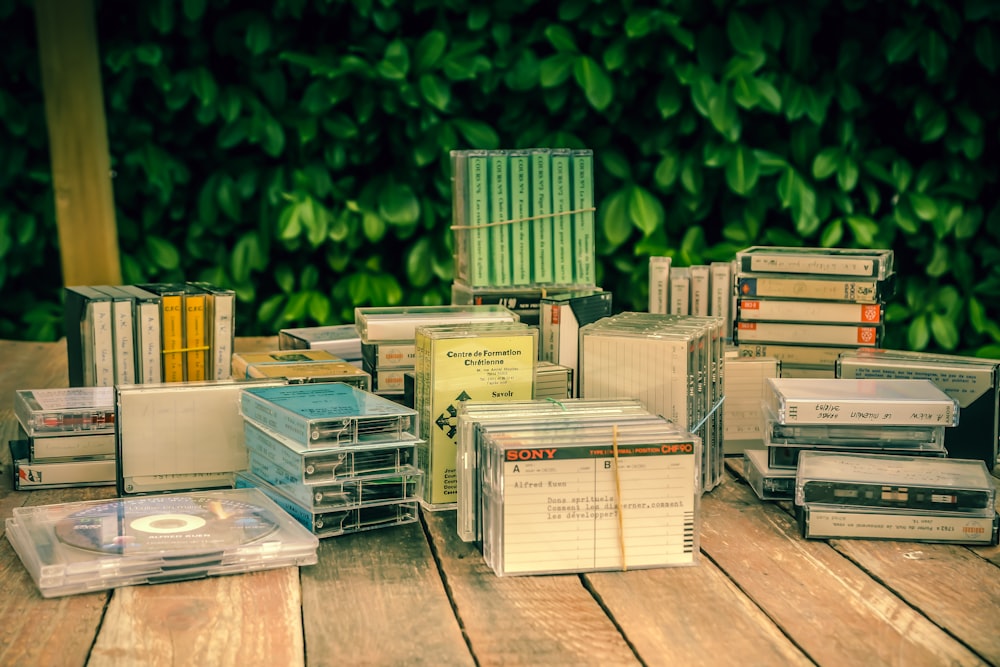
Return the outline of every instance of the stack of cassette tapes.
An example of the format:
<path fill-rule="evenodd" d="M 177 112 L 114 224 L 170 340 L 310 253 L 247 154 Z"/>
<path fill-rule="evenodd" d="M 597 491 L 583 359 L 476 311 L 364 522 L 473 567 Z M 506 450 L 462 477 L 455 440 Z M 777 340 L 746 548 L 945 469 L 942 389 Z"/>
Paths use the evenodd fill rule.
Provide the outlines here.
<path fill-rule="evenodd" d="M 21 490 L 82 486 L 114 485 L 116 477 L 116 426 L 113 387 L 75 387 L 71 388 L 16 390 L 15 395 L 15 412 L 19 425 L 19 438 L 9 442 L 11 455 L 14 489 Z"/>
<path fill-rule="evenodd" d="M 458 409 L 463 401 L 484 401 L 499 402 L 533 399 L 538 351 L 538 330 L 521 322 L 493 322 L 417 327 L 416 334 L 415 406 L 420 415 L 420 435 L 425 446 L 419 458 L 421 468 L 426 472 L 422 507 L 433 510 L 454 508 L 458 500 L 456 461 Z"/>
<path fill-rule="evenodd" d="M 745 476 L 760 498 L 767 500 L 789 499 L 791 488 L 789 478 L 793 477 L 801 454 L 807 451 L 843 452 L 858 454 L 879 454 L 942 458 L 946 456 L 945 431 L 959 422 L 959 404 L 928 380 L 805 378 L 767 378 L 765 382 L 762 415 L 766 450 L 745 450 L 744 455 Z"/>
<path fill-rule="evenodd" d="M 596 278 L 594 221 L 593 151 L 589 150 L 537 148 L 521 150 L 456 150 L 451 152 L 453 217 L 456 267 L 452 298 L 454 304 L 504 304 L 522 316 L 526 323 L 537 323 L 538 301 L 551 288 L 595 288 Z"/>
<path fill-rule="evenodd" d="M 257 487 L 316 535 L 323 538 L 416 522 L 423 475 L 417 466 L 418 442 L 417 412 L 390 400 L 343 383 L 317 383 L 268 388 L 248 388 L 241 392 L 240 409 L 244 418 L 245 440 L 249 455 L 248 469 L 237 477 L 237 487 Z"/>
<path fill-rule="evenodd" d="M 299 525 L 263 494 L 253 489 L 228 489 L 211 491 L 77 502 L 13 508 L 13 516 L 6 519 L 6 536 L 42 594 L 48 598 L 142 584 L 162 583 L 317 563 L 318 539 Z"/>
<path fill-rule="evenodd" d="M 580 396 L 584 398 L 638 398 L 651 411 L 667 418 L 680 429 L 695 433 L 704 442 L 701 489 L 708 492 L 723 481 L 724 474 L 723 448 L 724 348 L 723 318 L 634 312 L 626 312 L 599 320 L 580 329 Z"/>
<path fill-rule="evenodd" d="M 833 378 L 836 355 L 845 350 L 879 346 L 883 339 L 885 304 L 894 292 L 893 250 L 872 249 L 804 248 L 753 246 L 736 253 L 736 300 L 733 337 L 742 356 L 769 356 L 780 360 L 782 377 Z"/>
<path fill-rule="evenodd" d="M 343 382 L 367 391 L 371 389 L 371 376 L 368 372 L 325 350 L 283 350 L 262 352 L 234 353 L 232 360 L 234 378 L 284 378 L 290 383 L 333 382 Z"/>
<path fill-rule="evenodd" d="M 500 576 L 599 571 L 691 565 L 698 562 L 700 453 L 700 438 L 681 430 L 662 417 L 622 412 L 603 422 L 569 418 L 554 423 L 550 416 L 537 415 L 534 422 L 493 420 L 490 428 L 479 428 L 477 474 L 480 496 L 479 513 L 484 561 Z"/>
<path fill-rule="evenodd" d="M 998 525 L 995 484 L 983 461 L 967 459 L 933 459 L 896 455 L 869 455 L 849 453 L 808 451 L 800 455 L 795 480 L 795 509 L 804 537 L 814 539 L 857 538 L 986 545 L 997 545 Z"/>
<path fill-rule="evenodd" d="M 951 458 L 981 459 L 992 472 L 996 466 L 1000 436 L 1000 360 L 908 351 L 879 349 L 861 349 L 841 354 L 836 363 L 837 378 L 864 378 L 929 379 L 944 392 L 959 402 L 962 418 L 958 425 L 945 433 L 945 446 Z"/>
<path fill-rule="evenodd" d="M 585 425 L 603 426 L 609 428 L 624 421 L 636 424 L 640 421 L 660 424 L 664 419 L 649 412 L 638 399 L 575 399 L 562 400 L 517 400 L 501 402 L 464 401 L 458 407 L 456 446 L 458 500 L 457 507 L 457 532 L 463 541 L 477 543 L 482 549 L 482 499 L 479 466 L 482 434 L 494 427 L 509 432 L 526 427 L 532 434 L 547 431 L 561 431 Z"/>
<path fill-rule="evenodd" d="M 280 329 L 278 333 L 278 344 L 280 350 L 294 350 L 301 349 L 324 350 L 360 368 L 362 364 L 362 354 L 360 337 L 354 324 L 336 325 Z"/>
<path fill-rule="evenodd" d="M 355 309 L 355 325 L 361 340 L 363 368 L 372 377 L 372 392 L 399 401 L 403 400 L 405 389 L 405 374 L 414 372 L 416 359 L 414 344 L 416 327 L 437 324 L 462 324 L 474 322 L 518 322 L 520 316 L 502 305 L 473 305 L 468 306 L 428 306 L 360 307 Z"/>

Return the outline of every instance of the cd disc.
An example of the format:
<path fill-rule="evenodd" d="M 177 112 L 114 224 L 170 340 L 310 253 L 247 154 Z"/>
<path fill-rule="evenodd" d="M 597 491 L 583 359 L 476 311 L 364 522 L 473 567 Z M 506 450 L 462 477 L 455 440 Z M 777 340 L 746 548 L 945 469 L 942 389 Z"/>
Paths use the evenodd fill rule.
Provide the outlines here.
<path fill-rule="evenodd" d="M 57 538 L 64 544 L 89 551 L 108 554 L 149 554 L 194 553 L 240 546 L 262 538 L 279 529 L 278 520 L 266 509 L 250 503 L 221 497 L 189 496 L 179 494 L 120 499 L 81 510 L 58 520 L 54 527 Z"/>

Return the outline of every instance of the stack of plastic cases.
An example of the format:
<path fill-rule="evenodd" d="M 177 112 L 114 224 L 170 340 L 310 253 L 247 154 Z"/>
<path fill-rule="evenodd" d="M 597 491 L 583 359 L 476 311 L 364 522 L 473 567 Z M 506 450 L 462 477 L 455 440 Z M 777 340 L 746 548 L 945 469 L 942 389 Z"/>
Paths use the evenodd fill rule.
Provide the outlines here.
<path fill-rule="evenodd" d="M 377 394 L 400 400 L 405 391 L 405 374 L 414 371 L 415 365 L 414 341 L 416 328 L 420 326 L 443 324 L 460 324 L 476 322 L 519 322 L 519 314 L 501 305 L 478 305 L 370 307 L 359 307 L 355 309 L 355 325 L 361 341 L 362 355 L 362 368 L 372 376 L 372 390 Z"/>
<path fill-rule="evenodd" d="M 116 478 L 114 393 L 112 387 L 76 387 L 52 389 L 24 389 L 15 391 L 14 411 L 19 425 L 19 438 L 10 441 L 13 480 L 13 489 L 22 490 L 114 484 Z"/>
<path fill-rule="evenodd" d="M 848 452 L 870 454 L 893 454 L 941 458 L 948 455 L 945 445 L 946 430 L 959 422 L 959 404 L 927 380 L 802 378 L 767 378 L 765 382 L 762 416 L 769 468 L 795 469 L 802 451 Z"/>
<path fill-rule="evenodd" d="M 774 246 L 752 246 L 735 253 L 735 313 L 732 336 L 741 356 L 771 356 L 782 362 L 782 377 L 834 378 L 834 364 L 839 353 L 860 347 L 876 347 L 882 344 L 886 306 L 895 289 L 894 252 L 889 249 L 813 248 Z"/>
<path fill-rule="evenodd" d="M 744 477 L 760 500 L 790 500 L 794 498 L 795 484 L 795 469 L 775 468 L 769 467 L 767 450 L 757 449 L 748 449 L 743 452 Z"/>
<path fill-rule="evenodd" d="M 328 537 L 414 522 L 418 517 L 418 504 L 424 477 L 418 466 L 418 417 L 415 410 L 341 382 L 285 386 L 277 389 L 247 390 L 240 395 L 240 406 L 249 458 L 249 468 L 237 477 L 237 487 L 256 486 L 318 537 Z"/>
<path fill-rule="evenodd" d="M 637 399 L 571 399 L 556 401 L 534 399 L 529 401 L 488 402 L 474 401 L 463 402 L 458 409 L 456 442 L 458 499 L 457 508 L 457 532 L 463 541 L 481 543 L 482 538 L 481 515 L 481 485 L 478 466 L 481 454 L 481 437 L 483 430 L 494 424 L 509 428 L 520 426 L 534 428 L 563 428 L 593 421 L 605 421 L 610 429 L 620 416 L 646 415 L 655 418 Z"/>
<path fill-rule="evenodd" d="M 158 583 L 317 563 L 318 540 L 262 493 L 253 489 L 229 489 L 221 490 L 75 502 L 14 508 L 12 517 L 6 519 L 6 536 L 44 597 L 62 596 L 141 584 Z"/>
<path fill-rule="evenodd" d="M 861 349 L 840 354 L 835 365 L 837 378 L 864 378 L 929 379 L 944 392 L 959 402 L 962 417 L 957 426 L 946 431 L 945 445 L 951 457 L 981 459 L 992 472 L 996 464 L 1000 439 L 1000 360 L 908 351 L 879 349 Z"/>
<path fill-rule="evenodd" d="M 697 564 L 698 560 L 700 457 L 701 442 L 697 436 L 680 430 L 663 418 L 653 422 L 641 416 L 636 424 L 624 416 L 615 425 L 588 425 L 552 430 L 494 428 L 483 434 L 479 474 L 482 486 L 483 557 L 498 576 L 620 570 Z"/>
<path fill-rule="evenodd" d="M 844 538 L 888 539 L 969 544 L 997 544 L 996 484 L 982 461 L 967 459 L 931 459 L 923 457 L 808 451 L 800 454 L 795 481 L 795 508 L 804 537 L 817 539 Z"/>
<path fill-rule="evenodd" d="M 454 509 L 458 503 L 457 459 L 457 412 L 463 401 L 487 401 L 504 402 L 533 399 L 538 350 L 538 330 L 519 321 L 426 326 L 418 327 L 416 335 L 415 405 L 421 416 L 421 436 L 426 448 L 419 458 L 426 475 L 422 507 L 430 510 Z"/>
<path fill-rule="evenodd" d="M 695 433 L 704 442 L 701 489 L 707 493 L 724 480 L 724 426 L 722 405 L 724 401 L 724 318 L 625 312 L 580 327 L 580 372 L 579 395 L 583 398 L 638 398 L 653 412 L 666 416 L 680 428 Z"/>
<path fill-rule="evenodd" d="M 469 290 L 473 303 L 487 291 L 508 289 L 514 294 L 529 289 L 556 287 L 592 287 L 596 285 L 593 172 L 593 152 L 589 150 L 536 148 L 520 150 L 456 150 L 451 152 L 453 219 L 455 246 L 455 282 Z"/>

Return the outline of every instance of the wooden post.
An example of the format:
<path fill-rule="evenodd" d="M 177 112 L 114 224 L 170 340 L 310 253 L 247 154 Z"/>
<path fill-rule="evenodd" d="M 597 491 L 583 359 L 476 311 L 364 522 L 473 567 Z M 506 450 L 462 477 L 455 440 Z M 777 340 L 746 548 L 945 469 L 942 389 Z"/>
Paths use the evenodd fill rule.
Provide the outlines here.
<path fill-rule="evenodd" d="M 98 54 L 93 0 L 35 0 L 41 71 L 50 146 L 58 235 L 64 285 L 121 284 L 121 271 L 111 181 L 110 160 Z"/>

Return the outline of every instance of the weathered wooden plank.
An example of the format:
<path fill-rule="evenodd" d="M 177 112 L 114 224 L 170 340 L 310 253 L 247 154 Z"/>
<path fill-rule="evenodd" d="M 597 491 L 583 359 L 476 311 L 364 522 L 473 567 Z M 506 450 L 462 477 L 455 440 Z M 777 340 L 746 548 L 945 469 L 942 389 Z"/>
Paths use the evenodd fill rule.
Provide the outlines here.
<path fill-rule="evenodd" d="M 817 664 L 905 664 L 909 665 L 984 664 L 981 659 L 824 542 L 801 539 L 794 519 L 777 506 L 759 501 L 748 487 L 730 480 L 702 498 L 702 549 Z"/>
<path fill-rule="evenodd" d="M 614 618 L 622 632 L 646 665 L 684 665 L 701 664 L 742 666 L 748 664 L 813 665 L 765 614 L 710 561 L 704 556 L 696 567 L 639 570 L 622 573 L 602 573 L 585 575 L 595 593 Z"/>
<path fill-rule="evenodd" d="M 110 594 L 104 591 L 96 593 L 49 599 L 44 599 L 5 536 L 0 536 L 0 613 L 0 665 L 85 665 L 95 634 L 100 626 L 104 608 Z M 3 517 L 10 516 L 13 505 L 41 505 L 72 500 L 86 500 L 113 497 L 113 487 L 92 487 L 83 489 L 42 490 L 30 492 L 10 492 L 6 498 L 0 499 L 0 511 L 4 512 Z"/>
<path fill-rule="evenodd" d="M 421 525 L 414 523 L 401 526 L 324 539 L 320 544 L 318 564 L 301 569 L 302 600 L 307 658 L 309 666 L 350 664 L 397 665 L 474 665 L 439 574 Z"/>
<path fill-rule="evenodd" d="M 147 665 L 236 665 L 259 664 L 296 666 L 304 664 L 298 568 L 288 567 L 273 570 L 174 583 L 119 588 L 114 592 L 88 663 L 89 667 Z"/>
<path fill-rule="evenodd" d="M 965 547 L 942 544 L 864 540 L 833 540 L 831 545 L 951 634 L 965 643 L 986 660 L 994 664 L 1000 664 L 1000 616 L 994 613 L 982 614 L 977 610 L 996 609 L 1000 604 L 1000 574 L 995 565 L 984 560 Z"/>
<path fill-rule="evenodd" d="M 35 0 L 40 62 L 50 149 L 64 284 L 119 284 L 122 279 L 111 180 L 111 172 L 93 2 L 82 0 L 66 3 L 55 0 Z"/>
<path fill-rule="evenodd" d="M 460 541 L 455 529 L 456 516 L 454 511 L 425 513 L 425 520 L 459 617 L 479 665 L 537 665 L 541 664 L 612 665 L 639 664 L 634 653 L 606 613 L 582 584 L 579 575 L 560 575 L 529 577 L 496 577 L 474 545 Z"/>

